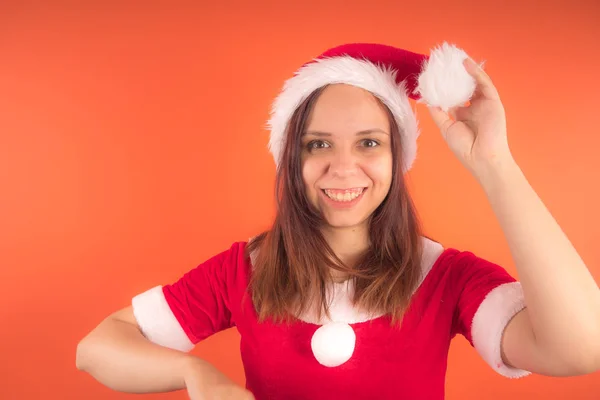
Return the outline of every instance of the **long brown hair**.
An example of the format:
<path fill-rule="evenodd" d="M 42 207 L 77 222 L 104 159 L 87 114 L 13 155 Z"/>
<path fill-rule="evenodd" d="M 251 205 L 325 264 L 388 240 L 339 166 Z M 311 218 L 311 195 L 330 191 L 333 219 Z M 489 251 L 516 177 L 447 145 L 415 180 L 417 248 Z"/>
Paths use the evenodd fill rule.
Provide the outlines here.
<path fill-rule="evenodd" d="M 412 201 L 408 193 L 402 171 L 402 157 L 399 128 L 388 108 L 380 102 L 388 114 L 391 128 L 393 167 L 391 187 L 385 199 L 371 216 L 369 221 L 370 247 L 354 266 L 347 266 L 336 256 L 325 240 L 320 230 L 325 222 L 324 218 L 310 203 L 305 193 L 301 168 L 301 141 L 308 119 L 316 101 L 325 88 L 321 88 L 310 95 L 298 108 L 290 120 L 282 159 L 277 169 L 275 190 L 277 209 L 276 216 L 271 229 L 251 239 L 246 247 L 246 256 L 251 258 L 253 267 L 249 288 L 252 300 L 261 321 L 270 318 L 277 321 L 289 320 L 315 305 L 320 316 L 323 312 L 329 317 L 326 294 L 327 286 L 331 281 L 331 269 L 343 271 L 354 280 L 355 294 L 354 300 L 355 306 L 370 313 L 391 315 L 393 323 L 400 322 L 421 279 L 422 233 L 420 223 Z"/>

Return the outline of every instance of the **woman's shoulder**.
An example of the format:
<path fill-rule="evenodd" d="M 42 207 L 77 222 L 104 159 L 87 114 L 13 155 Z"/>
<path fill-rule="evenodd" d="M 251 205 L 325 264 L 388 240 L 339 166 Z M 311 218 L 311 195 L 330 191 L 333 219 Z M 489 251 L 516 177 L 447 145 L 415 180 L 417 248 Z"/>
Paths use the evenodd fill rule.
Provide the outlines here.
<path fill-rule="evenodd" d="M 248 283 L 251 262 L 246 252 L 246 247 L 249 241 L 234 241 L 229 244 L 213 252 L 212 254 L 196 264 L 193 268 L 184 273 L 175 283 L 185 283 L 185 286 L 204 285 L 210 284 L 213 289 L 220 289 L 225 293 L 231 293 L 234 288 L 238 288 L 243 291 Z"/>
<path fill-rule="evenodd" d="M 225 249 L 218 253 L 204 263 L 215 263 L 217 268 L 223 276 L 225 278 L 247 280 L 249 275 L 254 254 L 248 253 L 247 248 L 249 241 L 234 241 Z"/>
<path fill-rule="evenodd" d="M 444 246 L 440 243 L 429 240 L 425 240 L 433 242 L 424 246 L 423 264 L 425 268 L 426 280 L 430 281 L 432 287 L 447 286 L 457 290 L 469 283 L 491 281 L 515 281 L 503 266 L 479 255 L 474 250 L 468 250 L 450 246 Z"/>

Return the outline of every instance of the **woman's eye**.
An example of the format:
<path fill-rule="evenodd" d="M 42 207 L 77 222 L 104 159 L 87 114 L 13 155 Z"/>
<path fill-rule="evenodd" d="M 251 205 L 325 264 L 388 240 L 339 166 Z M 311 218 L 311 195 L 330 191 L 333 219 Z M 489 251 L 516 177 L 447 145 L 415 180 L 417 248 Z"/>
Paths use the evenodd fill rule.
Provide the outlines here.
<path fill-rule="evenodd" d="M 320 140 L 314 140 L 310 142 L 309 142 L 307 146 L 308 149 L 311 150 L 317 149 L 324 148 L 329 145 L 325 142 Z"/>
<path fill-rule="evenodd" d="M 363 142 L 363 143 L 365 146 L 366 147 L 375 147 L 379 145 L 380 144 L 376 141 L 371 139 L 365 139 Z"/>

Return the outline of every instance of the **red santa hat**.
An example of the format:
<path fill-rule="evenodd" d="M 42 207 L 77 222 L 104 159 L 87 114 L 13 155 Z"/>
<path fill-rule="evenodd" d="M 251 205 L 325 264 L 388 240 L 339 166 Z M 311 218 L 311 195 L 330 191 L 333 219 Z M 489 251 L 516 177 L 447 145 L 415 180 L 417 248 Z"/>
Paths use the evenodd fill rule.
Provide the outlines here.
<path fill-rule="evenodd" d="M 350 43 L 329 49 L 313 60 L 304 64 L 292 77 L 286 81 L 281 92 L 274 101 L 268 125 L 270 132 L 269 148 L 278 167 L 285 143 L 288 122 L 299 105 L 314 91 L 326 85 L 342 83 L 359 87 L 368 91 L 381 100 L 392 112 L 400 129 L 404 163 L 403 172 L 407 171 L 412 167 L 417 151 L 417 139 L 420 134 L 416 115 L 411 106 L 409 99 L 432 106 L 441 107 L 444 111 L 469 101 L 477 85 L 474 79 L 466 70 L 462 62 L 469 56 L 461 49 L 447 43 L 432 49 L 429 56 L 382 44 L 360 43 Z"/>

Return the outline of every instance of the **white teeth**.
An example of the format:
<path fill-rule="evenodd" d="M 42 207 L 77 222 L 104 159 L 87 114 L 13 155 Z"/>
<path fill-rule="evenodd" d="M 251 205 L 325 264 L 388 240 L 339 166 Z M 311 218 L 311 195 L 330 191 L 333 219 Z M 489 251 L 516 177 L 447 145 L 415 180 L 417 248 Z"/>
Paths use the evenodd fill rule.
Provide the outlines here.
<path fill-rule="evenodd" d="M 363 187 L 359 189 L 355 189 L 342 191 L 337 191 L 325 189 L 324 191 L 328 197 L 336 201 L 346 202 L 351 201 L 355 199 L 361 195 L 364 189 Z"/>

